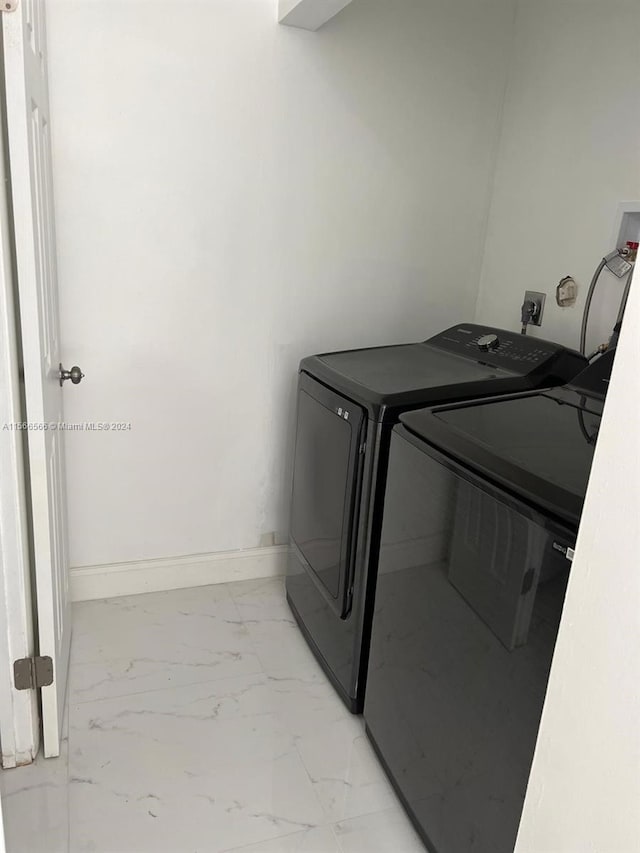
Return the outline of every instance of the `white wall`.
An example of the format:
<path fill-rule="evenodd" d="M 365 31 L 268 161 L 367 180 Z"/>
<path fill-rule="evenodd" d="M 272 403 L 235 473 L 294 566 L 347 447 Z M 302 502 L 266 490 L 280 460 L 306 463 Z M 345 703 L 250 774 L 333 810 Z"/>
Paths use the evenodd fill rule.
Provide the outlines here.
<path fill-rule="evenodd" d="M 637 684 L 640 671 L 640 575 L 638 571 L 640 486 L 640 382 L 637 370 L 640 363 L 640 288 L 633 288 L 630 298 L 598 441 L 570 579 L 515 853 L 629 853 L 640 850 L 640 735 L 640 691 Z"/>
<path fill-rule="evenodd" d="M 130 433 L 69 433 L 67 451 L 72 564 L 93 564 L 257 546 L 269 531 L 286 532 L 295 375 L 300 356 L 316 351 L 421 339 L 453 322 L 473 317 L 513 18 L 513 0 L 356 0 L 317 34 L 277 26 L 275 0 L 160 0 L 50 0 L 48 5 L 51 91 L 64 361 L 80 364 L 87 376 L 80 387 L 67 389 L 67 421 L 131 421 Z"/>
<path fill-rule="evenodd" d="M 530 333 L 577 347 L 583 303 L 589 281 L 603 254 L 613 249 L 614 228 L 620 202 L 640 199 L 640 51 L 640 4 L 635 0 L 520 0 L 501 142 L 476 319 L 515 329 L 519 327 L 520 310 L 525 288 L 548 293 L 542 327 Z M 622 292 L 619 281 L 606 271 L 594 303 L 594 322 L 588 340 L 593 345 L 608 338 Z M 560 309 L 555 302 L 555 287 L 564 275 L 572 275 L 580 286 L 577 306 Z"/>

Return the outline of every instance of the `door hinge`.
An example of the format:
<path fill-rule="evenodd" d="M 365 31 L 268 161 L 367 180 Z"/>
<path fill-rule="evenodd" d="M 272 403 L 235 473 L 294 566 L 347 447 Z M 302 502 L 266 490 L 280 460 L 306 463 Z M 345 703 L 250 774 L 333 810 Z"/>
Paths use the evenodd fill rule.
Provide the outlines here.
<path fill-rule="evenodd" d="M 364 442 L 360 444 L 359 449 L 359 454 L 361 455 L 365 453 L 366 449 L 366 442 Z"/>
<path fill-rule="evenodd" d="M 18 0 L 0 0 L 0 11 L 5 12 L 13 12 L 17 10 L 18 4 Z"/>
<path fill-rule="evenodd" d="M 47 656 L 37 656 L 19 659 L 14 662 L 14 682 L 16 690 L 28 690 L 42 687 L 49 686 L 53 683 L 53 662 L 51 657 Z"/>

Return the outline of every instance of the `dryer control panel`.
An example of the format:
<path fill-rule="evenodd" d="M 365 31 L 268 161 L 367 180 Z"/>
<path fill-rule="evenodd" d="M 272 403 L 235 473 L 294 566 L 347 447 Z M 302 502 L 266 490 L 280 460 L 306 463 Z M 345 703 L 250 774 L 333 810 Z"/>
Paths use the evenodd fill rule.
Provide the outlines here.
<path fill-rule="evenodd" d="M 427 344 L 480 362 L 522 374 L 530 373 L 551 361 L 561 357 L 570 361 L 573 365 L 569 369 L 568 379 L 580 368 L 579 363 L 586 364 L 586 360 L 577 352 L 555 343 L 526 336 L 506 330 L 472 324 L 463 323 L 442 332 L 427 341 Z"/>

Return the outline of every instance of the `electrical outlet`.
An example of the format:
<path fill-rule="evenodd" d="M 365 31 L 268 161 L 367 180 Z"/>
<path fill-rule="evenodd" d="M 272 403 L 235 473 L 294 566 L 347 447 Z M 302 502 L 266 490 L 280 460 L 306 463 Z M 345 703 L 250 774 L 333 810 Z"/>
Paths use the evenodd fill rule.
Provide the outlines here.
<path fill-rule="evenodd" d="M 524 300 L 533 302 L 536 306 L 536 312 L 531 318 L 529 322 L 530 325 L 541 326 L 546 296 L 544 292 L 526 291 L 525 292 Z"/>

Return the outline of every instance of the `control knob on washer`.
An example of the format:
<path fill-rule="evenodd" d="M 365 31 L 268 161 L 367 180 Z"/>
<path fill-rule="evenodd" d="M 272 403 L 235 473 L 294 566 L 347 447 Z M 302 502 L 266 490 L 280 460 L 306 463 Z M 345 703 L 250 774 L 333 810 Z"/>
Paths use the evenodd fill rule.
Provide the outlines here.
<path fill-rule="evenodd" d="M 495 349 L 499 346 L 500 342 L 496 334 L 488 334 L 479 338 L 477 342 L 478 347 L 483 351 L 487 351 Z"/>

